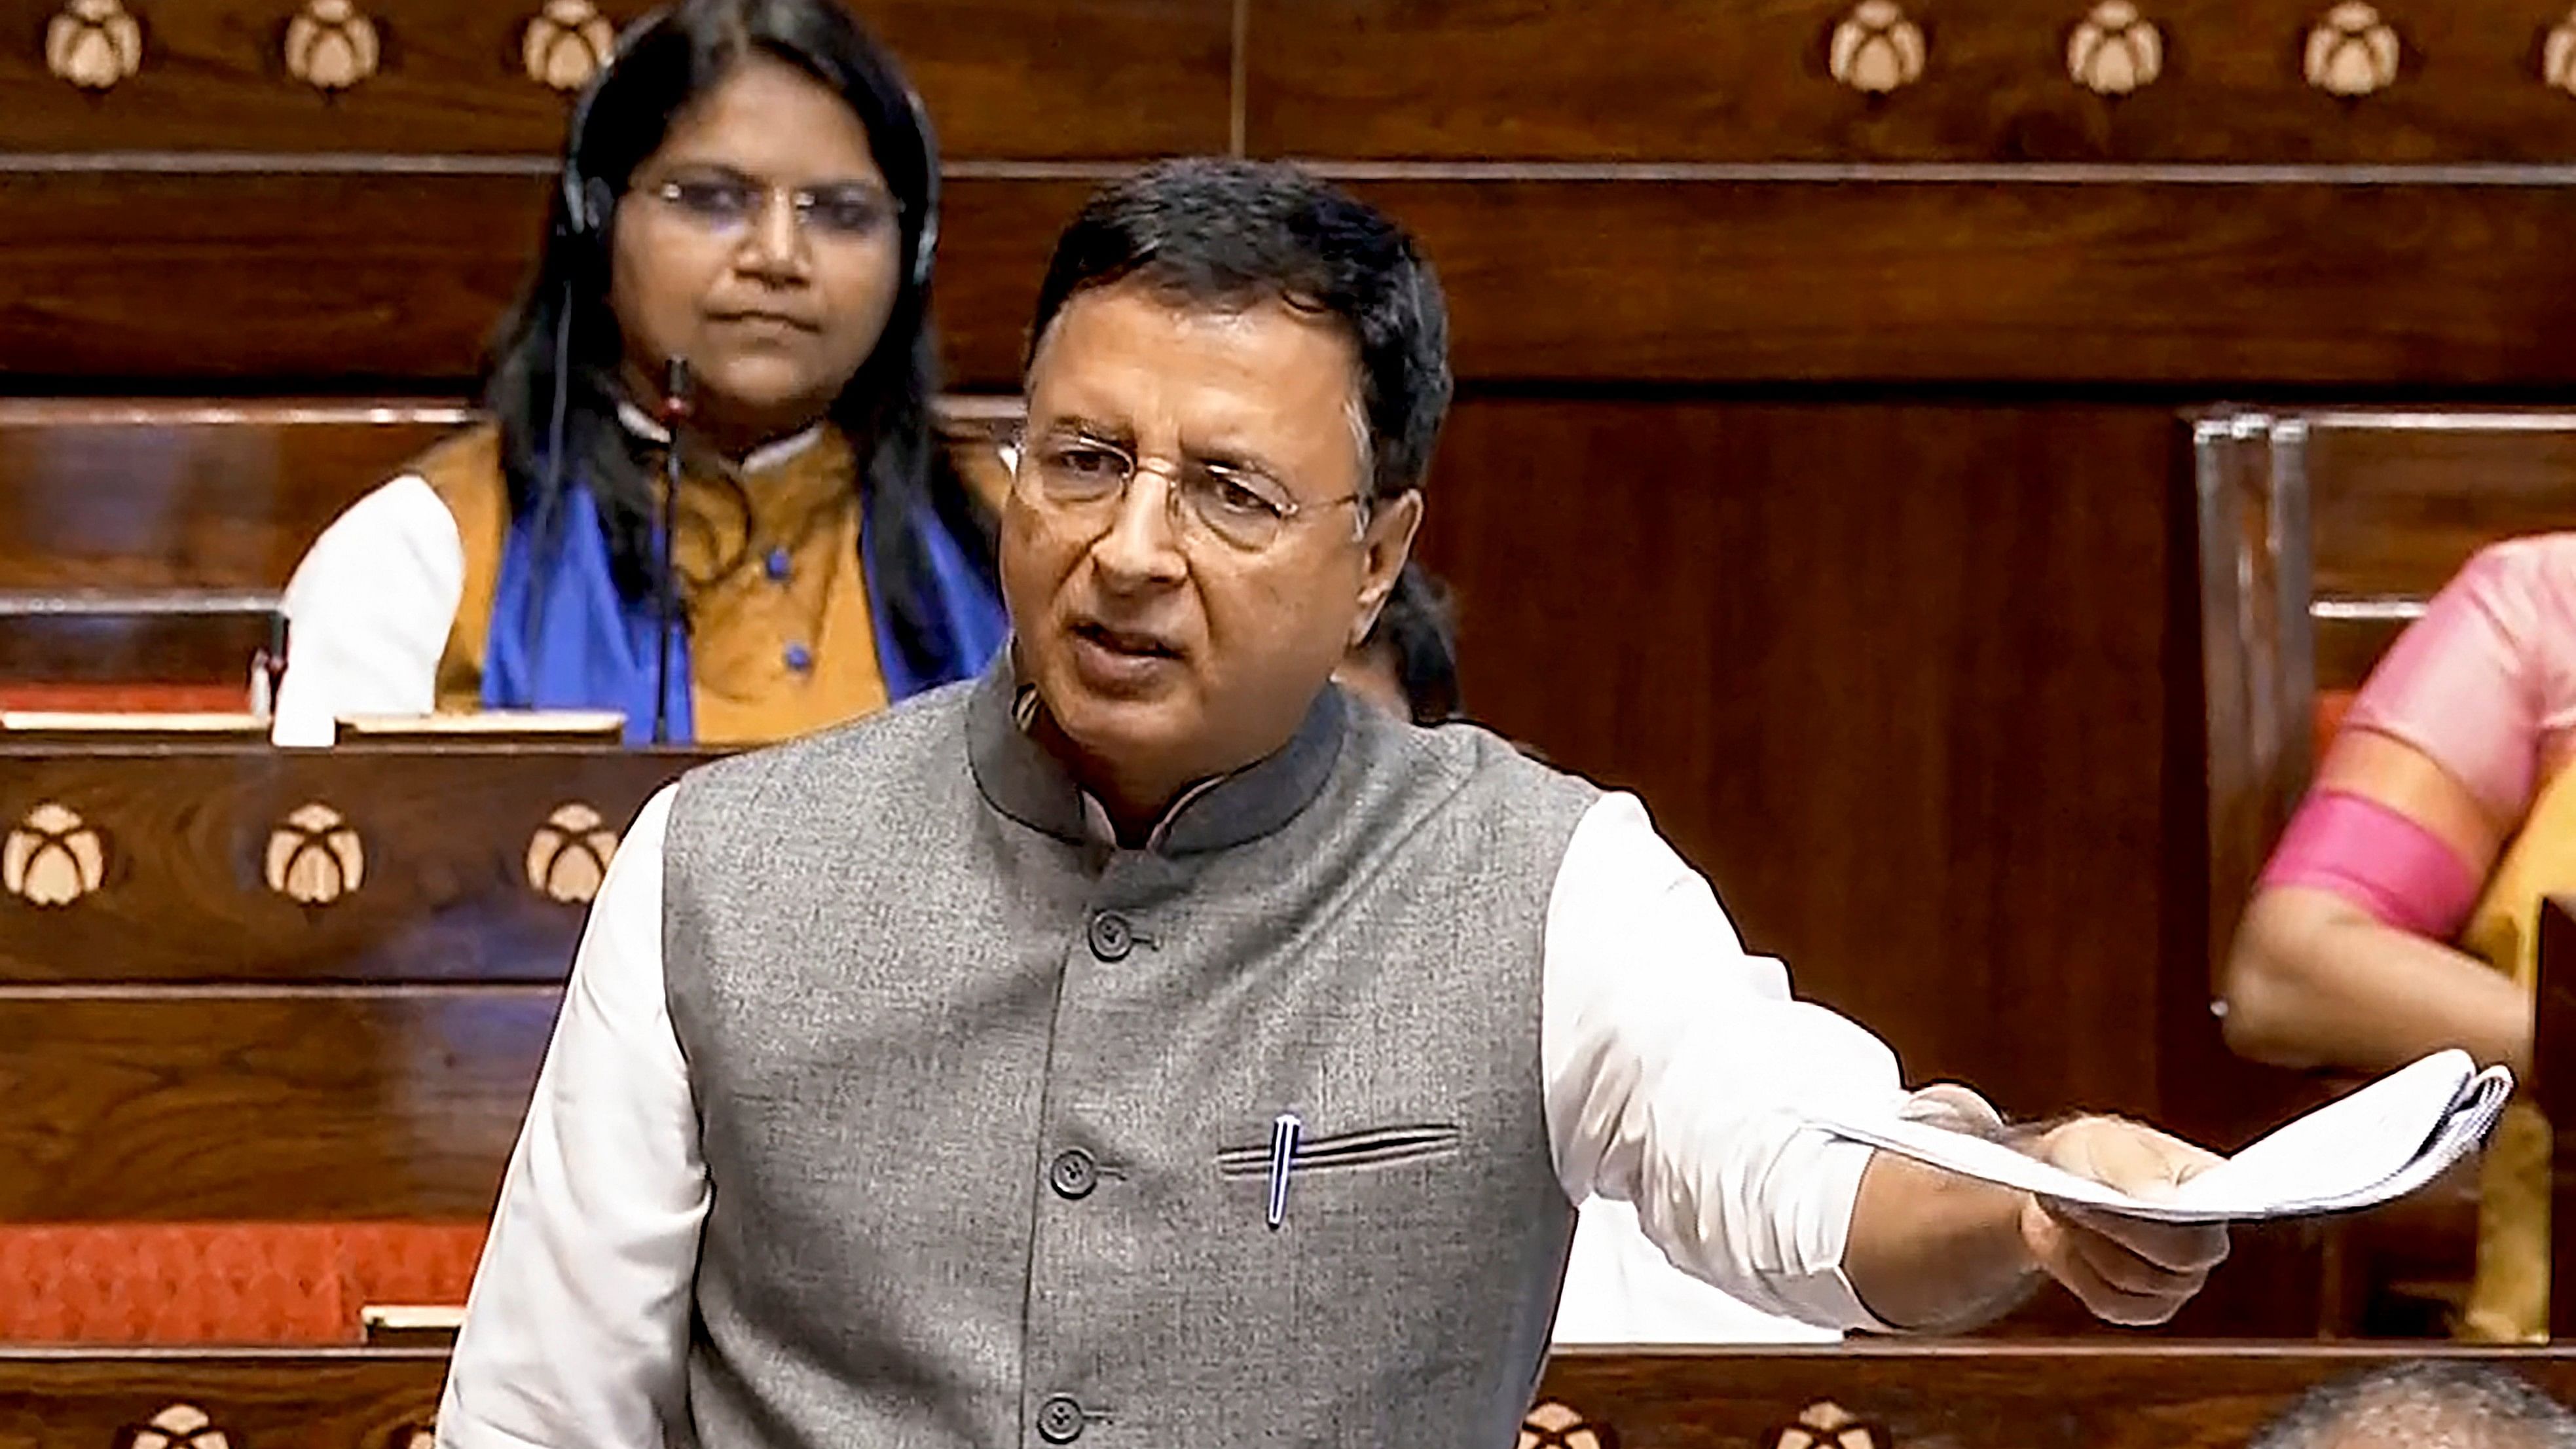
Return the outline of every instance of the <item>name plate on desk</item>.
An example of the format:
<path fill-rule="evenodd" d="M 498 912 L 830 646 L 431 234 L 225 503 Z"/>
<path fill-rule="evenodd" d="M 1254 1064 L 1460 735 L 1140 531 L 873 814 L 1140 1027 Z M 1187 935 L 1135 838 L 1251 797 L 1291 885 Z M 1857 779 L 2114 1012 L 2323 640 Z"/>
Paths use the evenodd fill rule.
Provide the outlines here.
<path fill-rule="evenodd" d="M 266 742 L 271 727 L 266 719 L 247 712 L 160 712 L 0 710 L 0 741 L 54 745 L 235 742 L 249 744 Z"/>
<path fill-rule="evenodd" d="M 342 716 L 335 725 L 339 743 L 378 742 L 587 743 L 614 747 L 624 738 L 625 715 L 615 710 L 547 710 L 543 711 L 486 711 L 405 715 Z"/>
<path fill-rule="evenodd" d="M 331 751 L 274 750 L 261 743 L 177 743 L 166 733 L 115 742 L 91 734 L 77 747 L 0 733 L 0 985 L 54 982 L 551 982 L 563 978 L 584 914 L 629 821 L 651 793 L 716 752 L 631 750 L 558 743 L 349 744 Z"/>

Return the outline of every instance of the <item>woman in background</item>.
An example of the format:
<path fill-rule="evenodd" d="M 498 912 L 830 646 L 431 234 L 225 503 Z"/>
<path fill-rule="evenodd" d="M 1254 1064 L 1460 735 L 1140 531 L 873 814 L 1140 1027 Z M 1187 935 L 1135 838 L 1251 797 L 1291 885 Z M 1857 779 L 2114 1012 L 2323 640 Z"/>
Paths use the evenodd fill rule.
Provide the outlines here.
<path fill-rule="evenodd" d="M 927 308 L 939 170 L 930 130 L 893 60 L 831 0 L 688 0 L 635 26 L 573 113 L 548 241 L 525 297 L 501 326 L 482 399 L 493 419 L 444 442 L 351 508 L 314 544 L 288 588 L 292 657 L 277 709 L 281 742 L 327 742 L 338 716 L 589 707 L 623 711 L 629 741 L 759 742 L 803 733 L 980 671 L 1005 638 L 988 518 L 933 437 L 930 410 L 938 379 Z M 665 578 L 660 499 L 676 422 L 681 473 Z"/>
<path fill-rule="evenodd" d="M 2384 1071 L 2449 1046 L 2530 1076 L 2536 915 L 2543 896 L 2576 888 L 2576 790 L 2565 767 L 2576 754 L 2576 533 L 2520 539 L 2484 549 L 2447 585 L 2372 672 L 2271 860 L 2234 941 L 2225 980 L 2226 1036 L 2238 1052 L 2279 1065 Z M 2516 1103 L 2488 1151 L 2482 1177 L 2477 1279 L 2460 1328 L 2468 1338 L 2538 1341 L 2546 1329 L 2548 1127 L 2529 1107 Z"/>

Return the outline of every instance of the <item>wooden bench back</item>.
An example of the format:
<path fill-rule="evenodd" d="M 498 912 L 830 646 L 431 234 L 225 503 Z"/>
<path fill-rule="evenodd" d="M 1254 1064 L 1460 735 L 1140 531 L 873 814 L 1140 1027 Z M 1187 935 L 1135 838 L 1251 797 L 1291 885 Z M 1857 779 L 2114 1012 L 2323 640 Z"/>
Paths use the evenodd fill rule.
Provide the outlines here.
<path fill-rule="evenodd" d="M 2217 971 L 2256 877 L 2310 776 L 2319 738 L 2398 632 L 2479 548 L 2502 539 L 2576 526 L 2576 410 L 2355 410 L 2224 411 L 2190 421 L 2198 524 L 2208 783 L 2210 969 Z"/>

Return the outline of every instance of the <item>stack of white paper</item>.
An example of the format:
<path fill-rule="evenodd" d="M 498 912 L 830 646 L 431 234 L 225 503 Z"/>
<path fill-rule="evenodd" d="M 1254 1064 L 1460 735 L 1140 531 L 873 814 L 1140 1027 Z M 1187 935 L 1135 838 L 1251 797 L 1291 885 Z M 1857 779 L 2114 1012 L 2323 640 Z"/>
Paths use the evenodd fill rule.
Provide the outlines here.
<path fill-rule="evenodd" d="M 2369 1208 L 2416 1191 L 2485 1143 L 2514 1085 L 2502 1066 L 2479 1071 L 2465 1051 L 2449 1050 L 2434 1054 L 2288 1124 L 2158 1197 L 2136 1197 L 2051 1166 L 2007 1146 L 1931 1124 L 1826 1112 L 1812 1120 L 1835 1134 L 1974 1178 L 2132 1217 L 2171 1222 L 2221 1222 L 2318 1215 Z"/>

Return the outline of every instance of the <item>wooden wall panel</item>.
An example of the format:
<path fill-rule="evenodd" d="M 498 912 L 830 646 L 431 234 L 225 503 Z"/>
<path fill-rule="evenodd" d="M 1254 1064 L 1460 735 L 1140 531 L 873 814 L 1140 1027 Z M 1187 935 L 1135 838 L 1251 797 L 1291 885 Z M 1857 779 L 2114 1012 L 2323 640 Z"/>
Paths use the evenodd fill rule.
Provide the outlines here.
<path fill-rule="evenodd" d="M 650 794 L 707 755 L 556 746 L 452 745 L 434 749 L 358 744 L 323 753 L 215 746 L 0 746 L 0 830 L 21 835 L 31 861 L 38 842 L 86 833 L 95 843 L 94 889 L 73 897 L 67 888 L 0 892 L 0 982 L 70 984 L 200 982 L 561 982 L 581 927 L 586 900 L 558 900 L 537 888 L 530 859 L 542 861 L 547 881 L 595 883 L 602 859 Z M 310 844 L 315 884 L 300 896 L 278 888 Z M 598 823 L 572 831 L 553 823 L 559 808 L 581 805 Z M 317 826 L 294 818 L 317 804 L 338 821 Z"/>
<path fill-rule="evenodd" d="M 0 635 L 0 674 L 27 660 L 29 609 L 75 594 L 96 605 L 87 629 L 54 631 L 53 638 L 103 646 L 97 665 L 136 657 L 157 642 L 151 630 L 110 622 L 118 598 L 183 605 L 165 591 L 228 591 L 199 605 L 238 608 L 282 588 L 307 547 L 340 512 L 434 442 L 477 416 L 459 402 L 408 398 L 208 402 L 0 398 Z M 1015 425 L 1017 398 L 947 395 L 939 399 L 941 431 L 971 482 L 994 496 L 1007 487 L 992 441 Z M 116 668 L 34 676 L 55 679 L 157 677 Z M 228 678 L 238 675 L 243 649 L 228 656 Z M 195 643 L 183 658 L 205 658 Z"/>
<path fill-rule="evenodd" d="M 85 590 L 54 594 L 0 593 L 0 701 L 12 701 L 22 686 L 59 686 L 79 691 L 160 685 L 219 689 L 231 708 L 247 701 L 253 656 L 271 642 L 277 602 L 274 594 L 107 595 Z"/>
<path fill-rule="evenodd" d="M 2016 1112 L 2155 1106 L 2158 990 L 2169 417 L 2156 408 L 1474 398 L 1461 405 L 1436 467 L 1422 554 L 1458 588 L 1468 708 L 1571 768 L 1640 792 L 1668 836 L 1710 875 L 1751 947 L 1785 957 L 1799 987 L 1884 1032 L 1916 1075 L 1964 1077 Z"/>
<path fill-rule="evenodd" d="M 380 61 L 376 73 L 335 94 L 298 80 L 285 65 L 286 32 L 301 0 L 198 0 L 176 5 L 132 4 L 145 36 L 140 71 L 103 92 L 82 90 L 48 73 L 44 40 L 61 0 L 0 0 L 1 152 L 195 151 L 557 155 L 569 100 L 528 75 L 524 41 L 540 0 L 362 0 L 356 7 L 373 27 Z M 1073 0 L 1036 6 L 1004 0 L 856 0 L 853 5 L 907 65 L 953 157 L 1069 158 L 1223 149 L 1229 128 L 1231 13 L 1226 0 Z M 651 8 L 640 0 L 604 0 L 597 9 L 622 23 Z"/>
<path fill-rule="evenodd" d="M 1650 1449 L 1776 1449 L 1804 1444 L 1961 1449 L 2233 1449 L 2307 1387 L 2423 1356 L 2496 1365 L 2563 1399 L 2576 1395 L 2576 1362 L 2566 1350 L 2142 1344 L 2045 1347 L 1947 1344 L 1649 1353 L 1581 1350 L 1556 1355 L 1546 1369 L 1529 1422 L 1531 1442 Z M 227 1443 L 254 1449 L 406 1449 L 435 1412 L 446 1365 L 443 1350 L 374 1348 L 326 1351 L 0 1351 L 0 1436 L 27 1449 L 96 1449 L 181 1404 Z"/>
<path fill-rule="evenodd" d="M 349 390 L 372 378 L 462 388 L 476 371 L 484 341 L 536 253 L 548 180 L 539 175 L 145 173 L 108 178 L 76 172 L 0 173 L 0 374 L 21 394 L 102 377 L 168 382 L 237 389 Z"/>
<path fill-rule="evenodd" d="M 1600 178 L 1361 179 L 1354 184 L 1416 231 L 1446 282 L 1456 317 L 1456 363 L 1463 378 L 1604 383 L 1841 381 L 2124 385 L 2212 392 L 2282 384 L 2450 388 L 2576 382 L 2576 251 L 2576 188 L 2407 184 L 2251 186 L 2113 181 L 1989 185 L 1936 181 L 1626 181 Z M 13 391 L 157 388 L 463 389 L 537 242 L 544 179 L 536 175 L 84 174 L 0 173 L 0 387 Z M 989 177 L 951 186 L 939 306 L 954 382 L 970 389 L 1015 387 L 1031 304 L 1054 236 L 1095 182 Z"/>
<path fill-rule="evenodd" d="M 1575 6 L 1504 0 L 1430 0 L 1393 7 L 1370 0 L 1252 0 L 1247 58 L 1247 140 L 1256 154 L 1376 158 L 1718 161 L 2528 162 L 2564 160 L 2571 102 L 2543 79 L 2544 38 L 2564 8 L 2527 4 L 2381 5 L 2402 51 L 2395 83 L 2362 101 L 2348 101 L 2309 85 L 2303 67 L 2308 35 L 2330 6 L 2313 0 L 2170 0 L 2139 8 L 2158 32 L 2160 69 L 2152 83 L 2115 99 L 2077 84 L 2069 45 L 2088 5 L 2045 0 L 1967 5 L 1908 0 L 1900 8 L 1922 40 L 1920 79 L 1880 96 L 1838 82 L 1828 64 L 1836 27 L 1855 9 L 1849 0 L 1770 0 L 1717 6 L 1611 0 Z"/>
<path fill-rule="evenodd" d="M 9 170 L 0 163 L 0 393 L 131 391 L 142 388 L 347 394 L 395 389 L 465 391 L 478 370 L 485 343 L 536 256 L 549 180 L 541 174 L 148 171 L 107 177 L 72 170 Z M 954 382 L 1016 388 L 1029 312 L 1054 236 L 1091 188 L 1082 180 L 958 180 L 947 190 L 939 308 Z"/>
<path fill-rule="evenodd" d="M 79 404 L 0 399 L 0 589 L 278 588 L 321 528 L 357 497 L 470 416 L 456 404 L 409 400 L 259 404 Z"/>
<path fill-rule="evenodd" d="M 2312 530 L 2313 592 L 2319 597 L 2426 598 L 2481 546 L 2502 538 L 2576 527 L 2576 413 L 2527 411 L 2485 414 L 2431 411 L 2323 413 L 2306 418 L 2303 439 L 2281 462 L 2301 474 Z"/>
<path fill-rule="evenodd" d="M 240 1350 L 99 1352 L 21 1349 L 0 1351 L 0 1440 L 18 1449 L 108 1449 L 135 1443 L 135 1431 L 168 1414 L 165 1425 L 202 1426 L 215 1432 L 202 1438 L 163 1428 L 164 1442 L 215 1449 L 217 1437 L 229 1449 L 415 1449 L 415 1435 L 433 1425 L 446 1372 L 445 1351 L 408 1349 L 313 1351 Z"/>
<path fill-rule="evenodd" d="M 14 1169 L 0 1178 L 0 1221 L 481 1220 L 489 1211 L 552 1027 L 559 991 L 549 987 L 330 993 L 198 991 L 104 996 L 0 990 L 0 1091 L 11 1107 L 0 1119 L 0 1154 Z"/>
<path fill-rule="evenodd" d="M 2011 184 L 1877 178 L 1867 183 L 1554 180 L 1546 176 L 1408 180 L 1399 175 L 1358 187 L 1413 229 L 1440 270 L 1456 316 L 1456 363 L 1465 378 L 1639 381 L 2103 384 L 2191 390 L 2187 396 L 2290 383 L 2368 388 L 2539 385 L 2576 379 L 2576 255 L 2558 240 L 2576 233 L 2576 189 L 2349 184 L 2255 186 L 2117 181 Z"/>
<path fill-rule="evenodd" d="M 1655 1354 L 1564 1353 L 1554 1357 L 1540 1388 L 1540 1403 L 1564 1405 L 1568 1413 L 1532 1417 L 1565 1433 L 1569 1417 L 1593 1426 L 1597 1442 L 1633 1449 L 1772 1449 L 1801 1444 L 1970 1449 L 2236 1449 L 2308 1386 L 2391 1364 L 2412 1354 L 2496 1362 L 2563 1398 L 2576 1390 L 2576 1364 L 2563 1349 L 2474 1354 L 2433 1346 L 2358 1348 L 2135 1343 L 2095 1345 L 1922 1344 Z"/>

